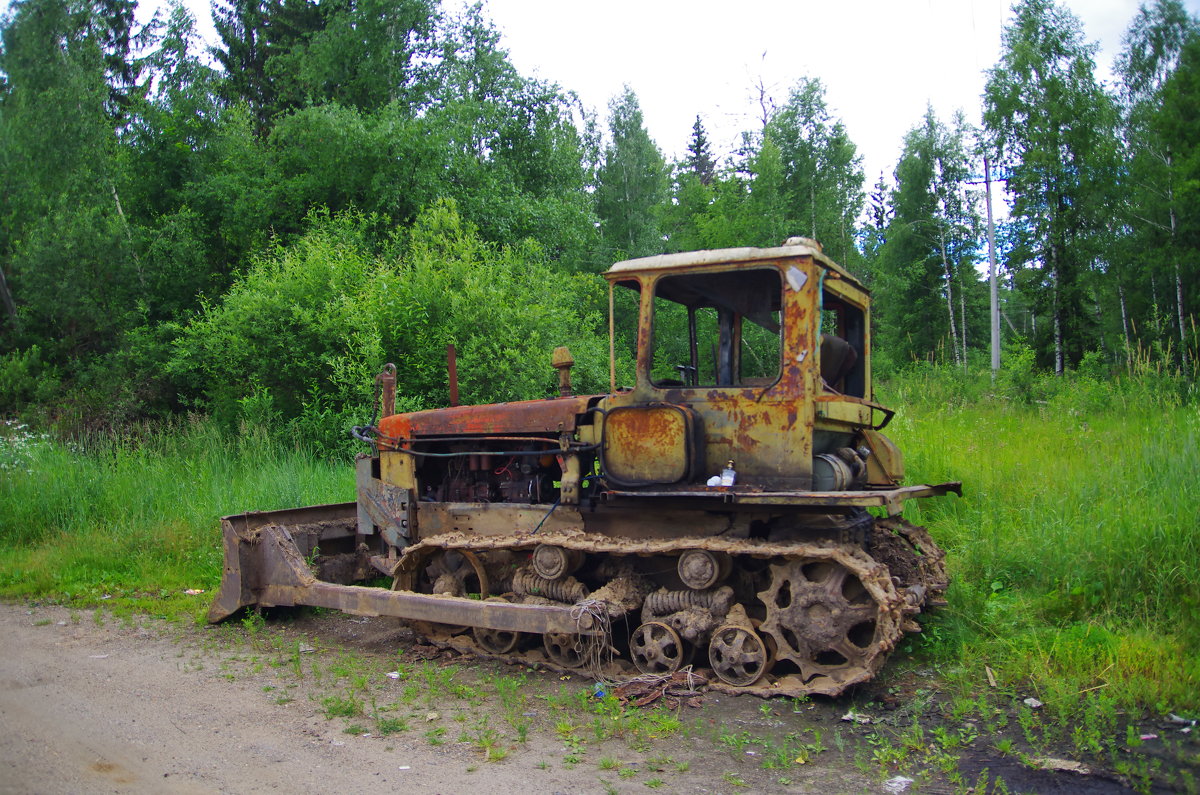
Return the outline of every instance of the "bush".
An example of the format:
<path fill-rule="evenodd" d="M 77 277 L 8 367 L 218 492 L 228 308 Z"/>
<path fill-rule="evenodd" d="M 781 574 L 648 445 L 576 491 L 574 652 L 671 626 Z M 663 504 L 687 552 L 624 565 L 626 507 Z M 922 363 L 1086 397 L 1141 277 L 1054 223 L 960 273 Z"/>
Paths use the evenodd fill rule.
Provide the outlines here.
<path fill-rule="evenodd" d="M 60 387 L 60 381 L 57 369 L 43 362 L 41 349 L 36 345 L 32 345 L 27 349 L 13 351 L 0 357 L 0 405 L 11 411 L 19 411 L 31 403 L 49 402 Z"/>
<path fill-rule="evenodd" d="M 446 404 L 445 350 L 450 342 L 458 348 L 461 401 L 476 404 L 555 395 L 556 375 L 549 362 L 553 347 L 569 343 L 576 362 L 573 377 L 579 391 L 607 390 L 608 354 L 603 288 L 599 279 L 554 271 L 534 242 L 504 247 L 483 242 L 448 200 L 430 206 L 406 235 L 397 238 L 389 248 L 404 254 L 380 253 L 367 239 L 377 220 L 352 213 L 310 215 L 308 232 L 289 246 L 278 244 L 256 259 L 218 304 L 211 304 L 179 333 L 168 368 L 194 406 L 208 411 L 228 428 L 243 422 L 270 426 L 327 454 L 346 452 L 349 426 L 368 422 L 374 413 L 374 378 L 386 361 L 397 364 L 399 404 L 410 410 Z M 632 356 L 622 360 L 623 378 L 632 371 Z"/>

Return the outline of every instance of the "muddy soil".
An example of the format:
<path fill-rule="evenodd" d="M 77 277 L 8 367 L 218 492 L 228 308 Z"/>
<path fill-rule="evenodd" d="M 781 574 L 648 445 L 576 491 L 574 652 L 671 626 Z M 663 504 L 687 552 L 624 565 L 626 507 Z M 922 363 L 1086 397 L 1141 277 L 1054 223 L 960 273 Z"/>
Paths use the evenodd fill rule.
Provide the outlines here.
<path fill-rule="evenodd" d="M 937 685 L 918 676 L 856 691 L 850 698 L 805 702 L 705 693 L 694 707 L 658 708 L 654 715 L 679 719 L 661 732 L 648 723 L 618 736 L 605 736 L 606 718 L 585 709 L 594 684 L 588 679 L 470 660 L 426 645 L 398 621 L 306 612 L 278 619 L 201 627 L 29 604 L 0 604 L 0 793 L 287 792 L 553 793 L 662 792 L 711 793 L 786 792 L 954 792 L 1002 776 L 1010 792 L 1128 792 L 1126 783 L 1098 769 L 1089 774 L 1032 769 L 992 750 L 994 737 L 983 737 L 960 750 L 958 775 L 923 769 L 910 784 L 899 780 L 877 754 L 882 724 L 907 721 L 908 698 L 921 701 L 924 717 Z M 489 686 L 500 680 L 520 683 L 520 712 L 504 714 Z M 350 694 L 358 698 L 366 714 L 328 717 Z M 873 724 L 842 720 L 848 713 L 878 715 Z M 379 734 L 386 714 L 392 733 Z"/>

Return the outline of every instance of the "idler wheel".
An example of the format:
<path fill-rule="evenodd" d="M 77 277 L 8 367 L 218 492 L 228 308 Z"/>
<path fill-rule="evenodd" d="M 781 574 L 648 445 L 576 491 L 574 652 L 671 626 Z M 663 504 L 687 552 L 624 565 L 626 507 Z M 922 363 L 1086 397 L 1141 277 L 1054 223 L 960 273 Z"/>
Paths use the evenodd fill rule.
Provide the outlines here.
<path fill-rule="evenodd" d="M 709 646 L 709 662 L 714 672 L 722 681 L 737 687 L 747 687 L 758 681 L 773 665 L 772 655 L 762 638 L 752 630 L 742 625 L 726 624 L 715 631 Z"/>
<path fill-rule="evenodd" d="M 731 560 L 727 554 L 698 549 L 692 549 L 681 554 L 677 562 L 677 572 L 682 582 L 689 588 L 696 590 L 705 590 L 713 587 L 725 579 L 731 570 Z"/>
<path fill-rule="evenodd" d="M 580 636 L 572 633 L 545 633 L 543 637 L 544 650 L 549 660 L 555 664 L 564 668 L 581 668 L 585 663 L 584 642 Z"/>
<path fill-rule="evenodd" d="M 673 628 L 661 622 L 648 622 L 640 625 L 633 633 L 630 640 L 630 651 L 634 663 L 641 673 L 659 675 L 673 673 L 690 660 L 691 654 L 690 648 Z"/>

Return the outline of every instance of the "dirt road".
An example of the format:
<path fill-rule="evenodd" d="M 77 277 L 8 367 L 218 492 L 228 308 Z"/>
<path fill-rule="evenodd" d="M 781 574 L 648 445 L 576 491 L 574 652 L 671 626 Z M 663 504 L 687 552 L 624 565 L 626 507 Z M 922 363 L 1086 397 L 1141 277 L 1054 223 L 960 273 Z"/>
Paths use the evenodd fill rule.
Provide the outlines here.
<path fill-rule="evenodd" d="M 0 791 L 18 793 L 149 792 L 209 793 L 214 792 L 462 792 L 475 788 L 461 765 L 445 765 L 445 754 L 417 743 L 382 756 L 374 745 L 355 742 L 304 702 L 279 706 L 263 698 L 263 686 L 256 677 L 228 677 L 195 662 L 196 639 L 171 638 L 167 629 L 134 628 L 110 622 L 98 627 L 91 615 L 7 605 L 0 606 L 0 636 L 5 640 L 0 666 Z M 531 789 L 525 772 L 516 766 L 489 766 L 486 780 L 489 791 L 576 791 L 566 777 L 550 775 Z"/>
<path fill-rule="evenodd" d="M 927 672 L 879 682 L 841 699 L 809 702 L 706 693 L 697 708 L 604 710 L 587 679 L 470 660 L 425 644 L 398 621 L 309 612 L 278 621 L 251 620 L 217 627 L 182 625 L 46 606 L 0 603 L 0 793 L 330 793 L 645 793 L 768 793 L 1130 792 L 1125 781 L 1095 768 L 1088 775 L 1030 768 L 1029 755 L 997 754 L 1002 735 L 1019 741 L 1016 721 L 996 716 L 991 727 L 977 715 L 948 724 L 944 700 Z M 1191 736 L 1175 742 L 1177 755 L 1191 753 Z M 950 755 L 948 737 L 969 738 Z"/>
<path fill-rule="evenodd" d="M 838 791 L 849 792 L 878 791 L 878 787 L 856 770 L 813 769 L 781 786 L 777 777 L 754 783 L 755 763 L 726 783 L 693 740 L 680 738 L 669 768 L 659 776 L 624 780 L 611 765 L 603 776 L 597 748 L 586 764 L 564 765 L 561 739 L 549 731 L 533 731 L 518 752 L 499 762 L 485 763 L 470 744 L 452 741 L 436 746 L 422 740 L 418 730 L 385 738 L 345 734 L 343 721 L 327 719 L 317 699 L 300 695 L 284 704 L 270 697 L 280 676 L 237 645 L 214 641 L 206 627 L 178 628 L 159 622 L 130 623 L 61 608 L 0 605 L 0 770 L 0 793 L 87 793 L 336 792 L 507 793 L 646 792 L 647 785 L 670 792 Z M 742 710 L 754 715 L 757 699 L 740 699 Z M 616 750 L 612 764 L 637 769 Z M 317 649 L 313 661 L 325 653 L 327 667 L 335 651 Z"/>

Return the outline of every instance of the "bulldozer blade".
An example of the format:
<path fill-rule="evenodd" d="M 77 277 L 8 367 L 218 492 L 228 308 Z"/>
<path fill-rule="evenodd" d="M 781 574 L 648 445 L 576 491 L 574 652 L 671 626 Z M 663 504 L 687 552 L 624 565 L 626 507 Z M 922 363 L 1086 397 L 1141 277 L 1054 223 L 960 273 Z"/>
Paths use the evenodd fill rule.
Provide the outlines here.
<path fill-rule="evenodd" d="M 221 518 L 224 560 L 221 586 L 208 612 L 207 621 L 216 623 L 229 617 L 242 608 L 259 604 L 258 593 L 268 582 L 260 564 L 261 556 L 255 548 L 263 528 L 274 525 L 291 528 L 293 539 L 297 536 L 306 539 L 306 554 L 311 554 L 322 540 L 352 537 L 357 529 L 357 504 L 350 502 L 271 511 L 258 511 Z"/>
<path fill-rule="evenodd" d="M 331 534 L 354 532 L 355 503 L 228 517 L 222 520 L 225 557 L 223 583 L 207 615 L 210 623 L 217 623 L 245 607 L 307 606 L 326 607 L 361 616 L 391 616 L 404 619 L 516 632 L 580 634 L 589 635 L 601 632 L 587 611 L 576 611 L 573 607 L 511 603 L 335 583 L 316 578 L 295 539 L 298 528 L 310 532 L 314 524 Z M 290 525 L 279 521 L 298 517 L 307 521 Z M 305 545 L 315 550 L 318 542 L 305 541 Z"/>

